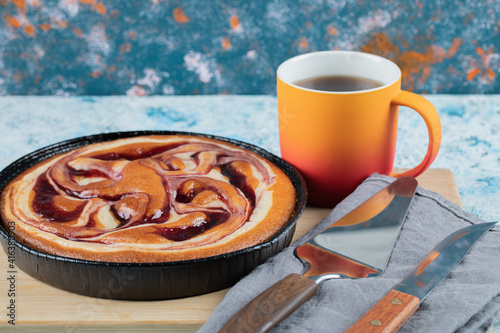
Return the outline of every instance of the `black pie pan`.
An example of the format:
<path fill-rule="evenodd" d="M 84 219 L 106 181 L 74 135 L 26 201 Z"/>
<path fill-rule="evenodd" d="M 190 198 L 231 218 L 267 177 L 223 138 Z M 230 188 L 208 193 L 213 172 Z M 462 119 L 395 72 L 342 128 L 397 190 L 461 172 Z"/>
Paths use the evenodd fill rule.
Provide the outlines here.
<path fill-rule="evenodd" d="M 303 179 L 295 168 L 280 158 L 254 145 L 223 137 L 196 133 L 165 131 L 134 131 L 99 134 L 72 139 L 39 149 L 17 160 L 0 172 L 0 191 L 14 178 L 28 168 L 50 157 L 88 144 L 144 135 L 190 135 L 215 139 L 235 145 L 254 152 L 274 163 L 291 179 L 297 194 L 297 202 L 292 216 L 286 225 L 269 240 L 251 247 L 233 252 L 205 258 L 172 262 L 148 263 L 121 263 L 92 261 L 76 259 L 49 254 L 33 249 L 12 237 L 0 222 L 0 241 L 5 252 L 15 252 L 15 265 L 31 276 L 51 286 L 75 293 L 93 297 L 128 300 L 152 300 L 180 298 L 208 293 L 230 287 L 260 264 L 279 252 L 290 244 L 296 227 L 296 223 L 306 204 L 306 187 Z"/>

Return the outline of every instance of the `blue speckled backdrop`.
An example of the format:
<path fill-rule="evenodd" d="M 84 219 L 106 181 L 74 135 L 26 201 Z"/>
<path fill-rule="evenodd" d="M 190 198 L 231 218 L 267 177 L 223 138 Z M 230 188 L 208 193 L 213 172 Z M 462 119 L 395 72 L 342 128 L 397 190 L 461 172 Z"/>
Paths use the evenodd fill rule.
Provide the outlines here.
<path fill-rule="evenodd" d="M 390 58 L 402 67 L 404 88 L 422 93 L 500 93 L 500 33 L 500 0 L 386 0 L 380 1 L 358 0 L 233 1 L 159 0 L 0 0 L 0 95 L 96 95 L 125 94 L 129 95 L 182 94 L 275 94 L 275 71 L 280 62 L 294 55 L 310 51 L 331 49 L 362 50 Z"/>

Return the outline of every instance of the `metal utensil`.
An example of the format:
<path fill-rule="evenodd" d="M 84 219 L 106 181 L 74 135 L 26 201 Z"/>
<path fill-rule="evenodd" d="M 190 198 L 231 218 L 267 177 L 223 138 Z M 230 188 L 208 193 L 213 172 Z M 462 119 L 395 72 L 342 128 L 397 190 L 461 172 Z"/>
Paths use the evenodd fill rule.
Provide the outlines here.
<path fill-rule="evenodd" d="M 408 276 L 399 283 L 350 328 L 346 333 L 365 332 L 396 332 L 413 314 L 425 298 L 454 268 L 463 258 L 474 244 L 489 230 L 497 223 L 482 223 L 463 228 L 453 233 L 440 242 L 413 270 Z"/>
<path fill-rule="evenodd" d="M 418 184 L 414 178 L 408 177 L 398 179 L 303 245 L 296 248 L 295 253 L 309 268 L 305 274 L 291 274 L 279 281 L 254 299 L 242 309 L 224 326 L 220 332 L 266 332 L 294 311 L 317 292 L 318 284 L 328 279 L 345 278 L 364 278 L 377 276 L 382 273 L 385 268 L 400 231 L 401 227 Z"/>

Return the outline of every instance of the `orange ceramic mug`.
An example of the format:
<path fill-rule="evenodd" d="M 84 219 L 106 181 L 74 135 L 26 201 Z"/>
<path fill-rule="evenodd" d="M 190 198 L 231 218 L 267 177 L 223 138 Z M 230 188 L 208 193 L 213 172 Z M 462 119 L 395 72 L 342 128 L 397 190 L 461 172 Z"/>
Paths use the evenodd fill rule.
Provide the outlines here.
<path fill-rule="evenodd" d="M 310 204 L 326 207 L 333 207 L 348 195 L 366 178 L 375 172 L 396 177 L 407 176 L 416 177 L 429 167 L 437 155 L 441 139 L 441 125 L 437 111 L 429 101 L 419 95 L 401 90 L 401 71 L 397 65 L 387 59 L 367 53 L 343 51 L 323 51 L 299 55 L 282 63 L 277 70 L 277 91 L 279 115 L 279 129 L 281 153 L 283 158 L 297 167 L 305 178 L 308 189 Z M 423 117 L 429 131 L 429 143 L 427 152 L 422 162 L 414 168 L 401 174 L 394 174 L 393 167 L 396 145 L 398 122 L 398 105 L 407 106 L 415 110 Z M 300 87 L 296 83 L 302 80 L 324 76 L 346 76 L 366 78 L 380 83 L 379 87 L 366 90 L 343 92 L 322 91 Z"/>

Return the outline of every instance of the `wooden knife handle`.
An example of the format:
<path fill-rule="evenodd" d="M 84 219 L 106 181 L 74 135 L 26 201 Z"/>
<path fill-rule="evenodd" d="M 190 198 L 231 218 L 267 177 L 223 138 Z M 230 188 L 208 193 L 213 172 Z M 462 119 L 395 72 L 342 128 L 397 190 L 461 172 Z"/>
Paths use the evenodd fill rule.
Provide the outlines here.
<path fill-rule="evenodd" d="M 345 332 L 347 333 L 371 332 L 381 333 L 397 332 L 406 321 L 418 309 L 420 301 L 417 297 L 396 290 L 392 290 L 387 294 L 352 326 Z"/>
<path fill-rule="evenodd" d="M 293 312 L 314 295 L 315 295 L 318 289 L 318 284 L 311 279 L 302 275 L 296 274 L 290 274 L 272 286 L 255 298 L 237 313 L 219 332 L 234 332 L 243 333 L 252 332 L 267 332 L 278 323 Z"/>

